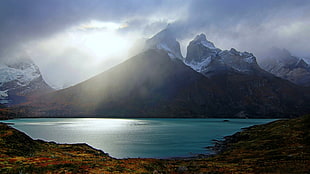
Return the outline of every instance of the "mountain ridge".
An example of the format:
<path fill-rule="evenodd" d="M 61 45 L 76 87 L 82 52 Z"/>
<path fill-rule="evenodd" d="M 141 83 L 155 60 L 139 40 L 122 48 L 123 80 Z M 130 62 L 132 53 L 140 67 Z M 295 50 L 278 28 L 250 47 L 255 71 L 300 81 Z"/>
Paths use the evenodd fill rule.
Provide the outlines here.
<path fill-rule="evenodd" d="M 298 85 L 309 87 L 310 87 L 310 65 L 301 58 L 296 57 L 292 55 L 291 54 L 288 50 L 284 49 L 274 48 L 272 48 L 267 51 L 267 55 L 265 57 L 261 58 L 259 62 L 262 68 L 280 78 L 288 80 Z"/>
<path fill-rule="evenodd" d="M 13 105 L 24 102 L 28 100 L 27 98 L 31 96 L 53 91 L 53 90 L 44 80 L 37 65 L 29 58 L 20 58 L 15 60 L 7 62 L 0 63 L 0 103 L 8 105 Z"/>
<path fill-rule="evenodd" d="M 261 69 L 257 63 L 256 58 L 252 53 L 244 52 L 240 52 L 233 48 L 229 50 L 223 50 L 216 48 L 214 44 L 210 41 L 206 39 L 206 37 L 203 33 L 196 36 L 189 44 L 187 48 L 187 54 L 185 59 L 185 63 L 196 71 L 201 73 L 208 77 L 218 74 L 230 72 L 233 73 L 244 73 L 246 74 L 263 73 L 267 74 Z"/>
<path fill-rule="evenodd" d="M 176 38 L 170 28 L 166 28 L 155 35 L 151 38 L 147 40 L 146 41 L 145 46 L 143 50 L 145 51 L 149 49 L 157 49 L 166 51 L 171 59 L 179 59 L 183 61 L 184 58 L 183 57 L 180 48 L 180 44 L 176 39 Z"/>
<path fill-rule="evenodd" d="M 34 116 L 63 117 L 70 116 L 103 117 L 189 117 L 197 118 L 214 117 L 254 118 L 282 117 L 284 113 L 285 117 L 294 117 L 309 112 L 304 103 L 309 99 L 299 87 L 273 76 L 261 78 L 260 76 L 250 76 L 246 74 L 220 74 L 209 78 L 195 71 L 178 59 L 171 59 L 166 51 L 155 49 L 151 49 L 131 58 L 119 65 L 84 82 L 69 88 L 37 98 L 32 102 L 21 106 L 20 109 L 26 108 L 28 115 Z"/>
<path fill-rule="evenodd" d="M 262 118 L 293 117 L 310 113 L 310 109 L 307 104 L 310 100 L 310 88 L 301 87 L 273 75 L 260 68 L 253 54 L 232 49 L 223 51 L 215 47 L 213 43 L 206 40 L 205 34 L 200 34 L 190 43 L 188 48 L 189 52 L 185 59 L 174 56 L 180 51 L 180 45 L 174 36 L 170 34 L 169 30 L 163 30 L 148 40 L 144 52 L 130 58 L 118 65 L 90 79 L 71 87 L 42 96 L 36 98 L 29 103 L 25 103 L 17 107 L 21 111 L 26 112 L 25 116 L 40 117 L 152 117 L 180 118 L 182 117 L 191 118 L 223 117 L 236 118 Z M 209 56 L 213 60 L 203 66 L 202 71 L 198 71 L 186 63 L 187 60 L 196 60 L 204 62 Z M 162 47 L 157 45 L 167 45 Z"/>

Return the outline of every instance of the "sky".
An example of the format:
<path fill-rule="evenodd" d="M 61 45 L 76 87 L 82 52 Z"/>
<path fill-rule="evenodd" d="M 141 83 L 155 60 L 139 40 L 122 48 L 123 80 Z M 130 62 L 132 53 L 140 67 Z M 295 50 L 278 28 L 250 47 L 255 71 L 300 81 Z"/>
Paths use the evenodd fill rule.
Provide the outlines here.
<path fill-rule="evenodd" d="M 258 58 L 263 55 L 265 50 L 271 47 L 286 48 L 294 55 L 300 57 L 310 58 L 310 0 L 304 0 L 117 0 L 0 0 L 0 61 L 20 57 L 30 57 L 39 67 L 45 80 L 52 86 L 56 88 L 68 87 L 87 79 L 116 65 L 138 53 L 139 47 L 144 39 L 149 38 L 169 25 L 174 31 L 181 44 L 183 57 L 186 53 L 186 46 L 197 34 L 205 33 L 208 40 L 212 41 L 218 48 L 225 49 L 235 48 L 238 50 L 252 52 Z"/>

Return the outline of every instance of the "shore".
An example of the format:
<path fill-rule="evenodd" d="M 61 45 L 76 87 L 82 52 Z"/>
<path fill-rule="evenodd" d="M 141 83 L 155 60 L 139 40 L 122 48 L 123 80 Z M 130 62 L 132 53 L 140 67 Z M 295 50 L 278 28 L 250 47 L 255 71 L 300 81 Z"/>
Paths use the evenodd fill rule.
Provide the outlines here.
<path fill-rule="evenodd" d="M 102 173 L 205 173 L 209 172 L 218 173 L 306 173 L 310 171 L 310 146 L 308 142 L 310 135 L 309 130 L 310 120 L 310 116 L 288 120 L 281 120 L 263 125 L 253 126 L 231 136 L 225 137 L 225 140 L 215 143 L 214 150 L 217 150 L 218 154 L 213 156 L 200 156 L 193 158 L 148 159 L 139 158 L 117 159 L 110 157 L 107 153 L 93 148 L 85 144 L 58 144 L 51 142 L 46 142 L 39 140 L 33 140 L 23 133 L 16 130 L 5 124 L 0 124 L 0 173 Z"/>

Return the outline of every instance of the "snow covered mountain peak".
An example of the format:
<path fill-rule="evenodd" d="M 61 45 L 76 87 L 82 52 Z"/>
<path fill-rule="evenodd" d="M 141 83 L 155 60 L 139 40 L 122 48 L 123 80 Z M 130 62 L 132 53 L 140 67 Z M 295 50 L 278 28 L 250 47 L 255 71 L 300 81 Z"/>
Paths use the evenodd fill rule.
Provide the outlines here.
<path fill-rule="evenodd" d="M 5 104 L 18 103 L 16 100 L 22 96 L 25 96 L 39 90 L 52 90 L 44 81 L 42 77 L 39 69 L 30 58 L 20 58 L 0 63 L 0 103 Z"/>
<path fill-rule="evenodd" d="M 206 39 L 206 35 L 202 33 L 201 34 L 196 36 L 194 40 L 192 42 L 195 44 L 199 44 L 203 45 L 203 46 L 208 48 L 211 49 L 217 49 L 214 44 Z"/>
<path fill-rule="evenodd" d="M 17 84 L 21 86 L 25 86 L 27 85 L 33 80 L 40 77 L 41 75 L 38 67 L 29 59 L 25 58 L 26 59 L 20 59 L 19 58 L 20 62 L 11 62 L 3 64 L 0 64 L 0 87 L 3 86 L 4 83 L 7 83 L 12 81 L 16 81 Z"/>
<path fill-rule="evenodd" d="M 213 62 L 215 58 L 221 50 L 215 47 L 213 43 L 207 40 L 205 35 L 204 34 L 200 34 L 195 37 L 189 44 L 187 48 L 187 54 L 185 60 L 185 64 L 186 64 L 191 67 L 197 72 L 201 72 L 203 68 L 207 66 L 212 62 Z"/>
<path fill-rule="evenodd" d="M 251 53 L 245 52 L 240 52 L 233 48 L 229 50 L 222 50 L 215 47 L 213 43 L 207 40 L 205 34 L 201 34 L 196 36 L 194 40 L 190 42 L 189 46 L 187 48 L 187 55 L 185 59 L 185 63 L 189 66 L 196 71 L 208 76 L 215 74 L 231 71 L 241 73 L 246 73 L 246 74 L 259 71 L 261 70 L 257 64 L 255 56 Z"/>
<path fill-rule="evenodd" d="M 157 49 L 166 51 L 171 59 L 178 59 L 182 60 L 184 59 L 181 53 L 180 46 L 179 42 L 177 41 L 175 36 L 173 32 L 168 28 L 161 31 L 155 35 L 151 38 L 146 41 L 146 45 L 144 49 L 144 50 L 151 49 Z"/>
<path fill-rule="evenodd" d="M 264 56 L 259 59 L 259 63 L 262 68 L 271 73 L 279 77 L 290 81 L 298 85 L 306 86 L 310 86 L 310 65 L 305 61 L 301 58 L 296 57 L 292 55 L 291 54 L 287 49 L 282 49 L 274 47 L 266 51 L 265 56 Z"/>

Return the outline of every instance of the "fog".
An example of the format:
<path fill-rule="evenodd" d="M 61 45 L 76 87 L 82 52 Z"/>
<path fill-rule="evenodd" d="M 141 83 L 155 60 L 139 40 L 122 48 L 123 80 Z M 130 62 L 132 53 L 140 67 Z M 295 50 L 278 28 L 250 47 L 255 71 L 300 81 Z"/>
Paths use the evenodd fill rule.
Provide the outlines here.
<path fill-rule="evenodd" d="M 174 31 L 178 39 L 181 43 L 183 56 L 185 55 L 188 42 L 200 33 L 205 33 L 208 40 L 214 42 L 216 46 L 222 49 L 229 49 L 233 47 L 241 51 L 253 52 L 259 58 L 265 51 L 271 47 L 285 48 L 298 57 L 310 57 L 310 47 L 308 43 L 310 39 L 310 2 L 306 0 L 262 0 L 258 1 L 228 0 L 147 0 L 124 0 L 118 1 L 108 0 L 104 1 L 98 0 L 87 1 L 83 0 L 47 0 L 43 1 L 33 0 L 11 0 L 9 1 L 0 1 L 0 60 L 12 59 L 25 56 L 31 57 L 40 68 L 44 78 L 50 85 L 56 88 L 68 87 L 87 79 L 116 65 L 137 53 L 142 46 L 143 40 L 149 38 L 169 25 Z"/>

